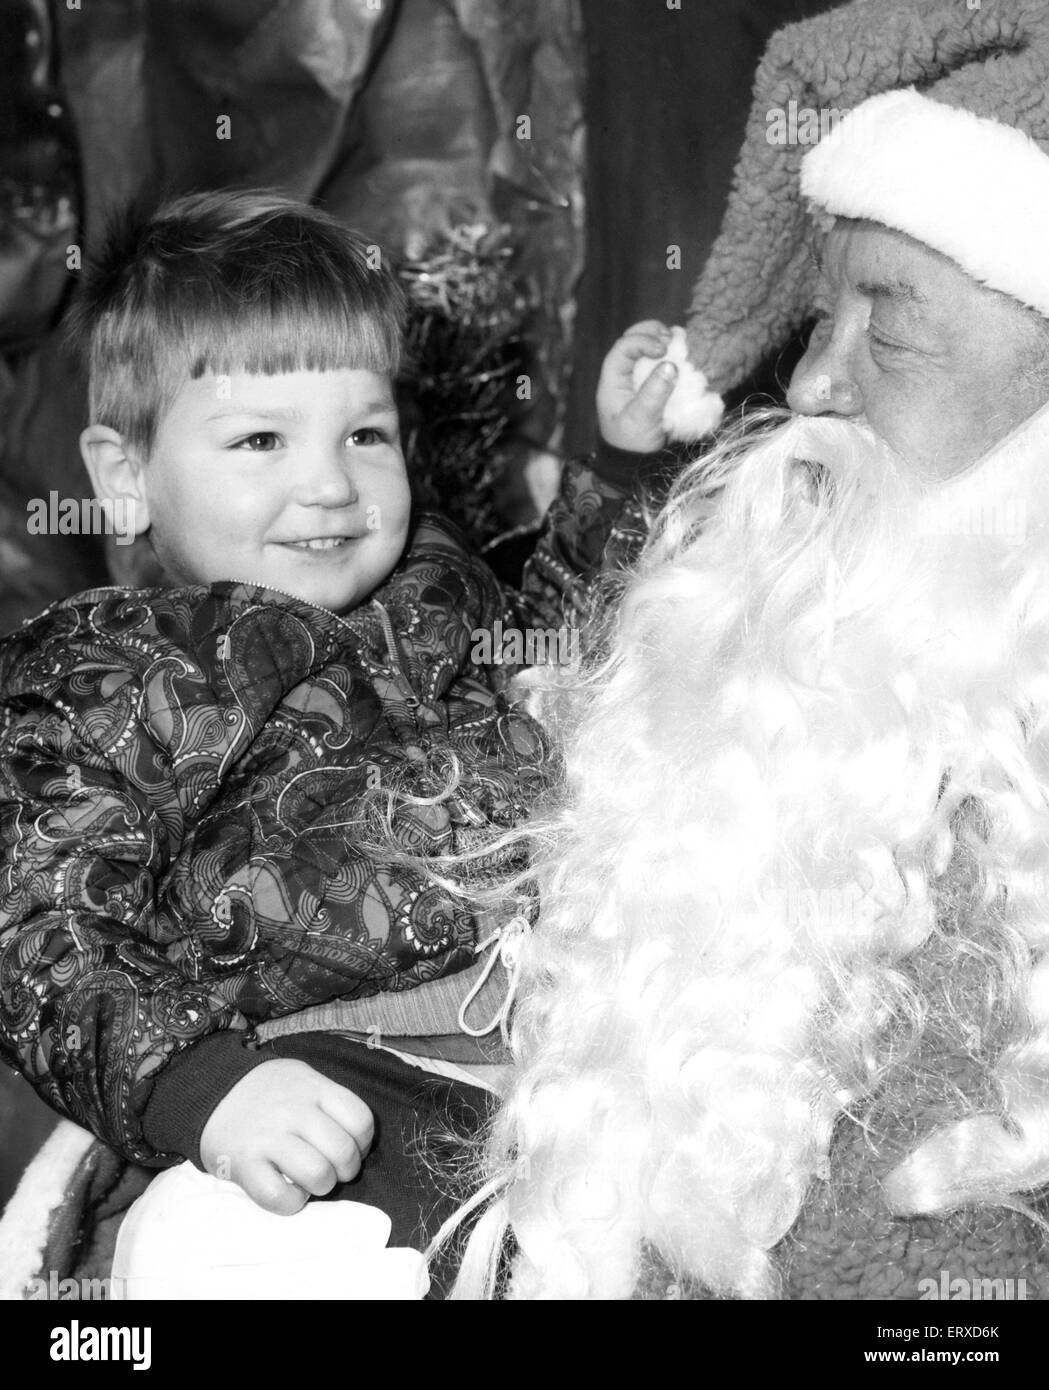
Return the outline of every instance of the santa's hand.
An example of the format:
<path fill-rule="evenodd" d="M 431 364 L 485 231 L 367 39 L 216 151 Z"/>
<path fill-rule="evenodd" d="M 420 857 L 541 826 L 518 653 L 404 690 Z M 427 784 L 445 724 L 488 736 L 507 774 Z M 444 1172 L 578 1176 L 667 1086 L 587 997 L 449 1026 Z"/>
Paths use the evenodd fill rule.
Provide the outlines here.
<path fill-rule="evenodd" d="M 635 389 L 634 378 L 635 366 L 641 358 L 662 358 L 666 354 L 670 340 L 670 330 L 659 321 L 644 321 L 628 329 L 607 354 L 602 367 L 597 393 L 597 415 L 601 435 L 608 444 L 630 452 L 651 453 L 664 447 L 667 437 L 663 422 L 664 408 L 674 388 L 678 372 L 672 363 L 663 363 L 649 374 L 639 389 Z"/>
<path fill-rule="evenodd" d="M 374 1121 L 369 1107 L 349 1089 L 332 1081 L 305 1063 L 293 1059 L 277 1058 L 260 1064 L 237 1082 L 214 1110 L 202 1132 L 200 1150 L 202 1164 L 210 1174 L 234 1181 L 264 1209 L 285 1216 L 301 1210 L 310 1196 L 322 1196 L 357 1174 L 374 1136 Z"/>

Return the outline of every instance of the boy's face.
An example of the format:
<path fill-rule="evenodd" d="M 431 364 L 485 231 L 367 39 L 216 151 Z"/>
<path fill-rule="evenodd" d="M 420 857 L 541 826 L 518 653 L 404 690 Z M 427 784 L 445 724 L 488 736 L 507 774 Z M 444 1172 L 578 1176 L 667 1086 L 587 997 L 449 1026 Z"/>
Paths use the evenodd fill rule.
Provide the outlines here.
<path fill-rule="evenodd" d="M 329 371 L 306 370 L 272 375 L 242 373 L 187 381 L 160 423 L 150 458 L 139 473 L 139 486 L 147 508 L 154 550 L 175 583 L 205 583 L 231 579 L 259 583 L 340 613 L 360 604 L 388 575 L 403 553 L 409 521 L 410 493 L 399 438 L 399 422 L 388 377 L 358 368 Z"/>

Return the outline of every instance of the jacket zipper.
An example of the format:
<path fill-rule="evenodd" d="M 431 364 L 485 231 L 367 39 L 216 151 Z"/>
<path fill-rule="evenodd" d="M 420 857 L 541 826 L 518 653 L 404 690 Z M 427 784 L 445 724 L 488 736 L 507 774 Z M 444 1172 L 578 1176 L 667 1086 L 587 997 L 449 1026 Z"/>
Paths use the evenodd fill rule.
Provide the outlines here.
<path fill-rule="evenodd" d="M 376 598 L 369 603 L 377 609 L 395 681 L 407 704 L 414 709 L 419 707 L 422 702 L 412 686 L 403 667 L 401 654 L 397 646 L 391 620 L 383 604 Z M 268 585 L 240 579 L 231 579 L 227 582 L 247 587 L 262 588 L 299 603 L 305 603 L 333 618 L 341 625 L 352 631 L 352 625 L 334 611 Z"/>
<path fill-rule="evenodd" d="M 411 684 L 404 669 L 401 654 L 397 645 L 391 621 L 385 608 L 377 598 L 370 601 L 378 611 L 394 679 L 406 702 L 411 708 L 417 709 L 423 702 Z M 236 578 L 230 578 L 221 582 L 238 585 L 242 587 L 263 589 L 296 602 L 313 607 L 335 620 L 350 631 L 355 630 L 341 615 L 321 605 L 316 604 L 268 584 Z M 128 586 L 97 586 L 89 592 L 116 592 L 128 594 L 136 592 L 134 588 Z"/>

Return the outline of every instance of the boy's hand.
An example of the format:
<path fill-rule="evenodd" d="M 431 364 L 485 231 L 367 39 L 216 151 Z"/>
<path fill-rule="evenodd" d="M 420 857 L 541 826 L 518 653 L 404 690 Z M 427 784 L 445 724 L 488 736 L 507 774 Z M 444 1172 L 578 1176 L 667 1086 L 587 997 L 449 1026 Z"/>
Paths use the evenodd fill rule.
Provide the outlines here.
<path fill-rule="evenodd" d="M 657 321 L 645 321 L 630 327 L 613 346 L 604 359 L 597 392 L 597 413 L 600 432 L 607 443 L 621 449 L 642 453 L 654 452 L 664 447 L 667 437 L 662 423 L 664 406 L 674 387 L 677 371 L 670 363 L 663 364 L 648 377 L 639 390 L 634 390 L 633 375 L 635 363 L 642 357 L 663 357 L 671 340 L 669 328 Z"/>
<path fill-rule="evenodd" d="M 215 1109 L 204 1128 L 200 1143 L 201 1160 L 208 1173 L 237 1182 L 259 1205 L 272 1212 L 289 1215 L 301 1210 L 310 1195 L 323 1196 L 341 1181 L 350 1181 L 358 1171 L 375 1134 L 372 1112 L 352 1091 L 334 1082 L 304 1062 L 282 1057 L 260 1064 L 238 1081 Z"/>

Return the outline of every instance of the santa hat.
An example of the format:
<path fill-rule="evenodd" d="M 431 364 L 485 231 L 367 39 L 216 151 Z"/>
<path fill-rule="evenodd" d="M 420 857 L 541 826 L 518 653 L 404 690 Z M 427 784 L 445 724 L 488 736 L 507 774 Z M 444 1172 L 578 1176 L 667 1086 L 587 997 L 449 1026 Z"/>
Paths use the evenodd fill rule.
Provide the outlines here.
<path fill-rule="evenodd" d="M 672 410 L 676 437 L 696 437 L 717 422 L 721 394 L 743 383 L 761 361 L 801 327 L 811 308 L 815 271 L 809 252 L 812 213 L 876 220 L 944 253 L 975 279 L 1049 316 L 1049 0 L 856 0 L 774 34 L 757 71 L 752 108 L 723 223 L 694 291 L 687 324 L 687 353 L 696 371 L 685 373 Z"/>

